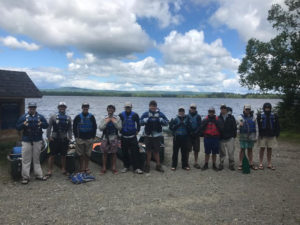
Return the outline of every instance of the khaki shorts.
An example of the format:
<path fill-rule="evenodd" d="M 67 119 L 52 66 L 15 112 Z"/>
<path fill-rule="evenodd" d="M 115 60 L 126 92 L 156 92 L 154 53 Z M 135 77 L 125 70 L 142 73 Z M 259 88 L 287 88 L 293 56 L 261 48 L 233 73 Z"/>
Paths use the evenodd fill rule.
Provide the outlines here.
<path fill-rule="evenodd" d="M 76 141 L 76 151 L 79 156 L 85 155 L 89 157 L 90 157 L 92 151 L 92 147 L 94 142 L 94 139 L 82 139 L 78 138 Z"/>
<path fill-rule="evenodd" d="M 277 146 L 277 141 L 276 137 L 262 137 L 264 138 L 259 138 L 258 141 L 258 146 L 261 148 L 273 148 Z"/>

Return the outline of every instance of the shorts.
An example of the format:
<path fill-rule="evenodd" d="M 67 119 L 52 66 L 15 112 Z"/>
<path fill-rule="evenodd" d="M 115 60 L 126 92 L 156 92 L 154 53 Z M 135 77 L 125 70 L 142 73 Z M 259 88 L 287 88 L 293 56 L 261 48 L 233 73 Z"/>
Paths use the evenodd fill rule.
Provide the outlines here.
<path fill-rule="evenodd" d="M 200 152 L 200 137 L 189 137 L 187 143 L 187 148 L 190 153 L 193 149 L 194 152 Z"/>
<path fill-rule="evenodd" d="M 90 157 L 92 149 L 92 148 L 94 141 L 91 137 L 91 139 L 82 139 L 78 138 L 76 141 L 76 151 L 79 156 L 85 155 L 86 156 Z"/>
<path fill-rule="evenodd" d="M 69 146 L 69 140 L 67 138 L 61 139 L 53 138 L 53 141 L 50 141 L 49 144 L 50 151 L 50 155 L 53 156 L 60 154 L 62 156 L 66 156 Z"/>
<path fill-rule="evenodd" d="M 240 141 L 240 148 L 243 149 L 252 149 L 254 145 L 254 141 L 246 140 L 248 141 Z"/>
<path fill-rule="evenodd" d="M 261 148 L 272 148 L 277 146 L 277 142 L 276 137 L 260 137 L 258 140 L 258 146 Z"/>
<path fill-rule="evenodd" d="M 219 154 L 219 138 L 209 137 L 204 137 L 204 142 L 205 154 Z"/>
<path fill-rule="evenodd" d="M 107 140 L 103 140 L 101 143 L 100 149 L 102 153 L 117 153 L 117 152 L 119 145 L 119 141 L 116 137 L 116 139 L 113 139 L 109 141 L 109 144 Z"/>
<path fill-rule="evenodd" d="M 147 151 L 154 152 L 160 152 L 160 148 L 161 144 L 160 139 L 161 141 L 161 137 L 157 136 L 159 137 L 145 137 L 145 139 L 146 151 L 149 152 Z"/>

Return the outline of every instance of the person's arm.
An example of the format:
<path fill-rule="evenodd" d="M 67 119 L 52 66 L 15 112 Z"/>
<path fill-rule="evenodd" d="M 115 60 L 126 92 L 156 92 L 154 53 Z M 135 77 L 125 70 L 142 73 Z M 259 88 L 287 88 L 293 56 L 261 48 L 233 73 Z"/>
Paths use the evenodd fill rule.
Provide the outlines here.
<path fill-rule="evenodd" d="M 72 121 L 71 117 L 68 117 L 68 126 L 67 135 L 69 140 L 73 139 L 72 138 Z"/>
<path fill-rule="evenodd" d="M 195 135 L 200 135 L 201 133 L 201 127 L 202 119 L 200 115 L 197 117 L 197 123 L 198 125 L 195 131 L 194 132 Z"/>
<path fill-rule="evenodd" d="M 138 114 L 136 114 L 138 113 L 134 114 L 134 120 L 136 123 L 137 129 L 137 133 L 139 133 L 141 125 L 140 124 L 140 119 Z"/>
<path fill-rule="evenodd" d="M 102 118 L 100 122 L 99 127 L 100 131 L 103 131 L 106 127 L 107 123 L 106 122 L 106 118 Z"/>
<path fill-rule="evenodd" d="M 94 139 L 96 135 L 97 125 L 96 120 L 93 114 L 91 117 L 92 124 L 93 124 L 92 136 Z"/>
<path fill-rule="evenodd" d="M 49 125 L 46 132 L 47 139 L 50 140 L 51 131 L 53 126 L 53 116 L 50 116 L 49 121 Z"/>
<path fill-rule="evenodd" d="M 145 113 L 143 114 L 142 115 L 140 121 L 140 125 L 143 126 L 147 124 L 148 122 L 148 118 L 149 120 L 148 115 L 149 114 Z"/>
<path fill-rule="evenodd" d="M 47 121 L 43 115 L 40 115 L 40 119 L 41 125 L 40 125 L 42 129 L 47 129 L 49 125 Z"/>
<path fill-rule="evenodd" d="M 232 125 L 234 137 L 235 139 L 237 135 L 237 129 L 236 120 L 234 116 L 232 114 Z"/>
<path fill-rule="evenodd" d="M 77 115 L 74 119 L 73 124 L 73 133 L 75 138 L 78 138 L 79 136 L 78 125 L 80 118 L 81 117 Z"/>
<path fill-rule="evenodd" d="M 172 118 L 170 123 L 169 124 L 169 129 L 174 132 L 179 128 L 180 124 L 179 122 L 178 124 L 175 118 Z"/>
<path fill-rule="evenodd" d="M 200 133 L 202 136 L 206 128 L 208 121 L 208 119 L 204 119 L 201 124 L 200 131 Z"/>
<path fill-rule="evenodd" d="M 113 123 L 116 129 L 120 131 L 122 128 L 122 121 L 118 115 L 116 118 L 115 116 L 115 121 L 114 119 Z"/>
<path fill-rule="evenodd" d="M 167 126 L 169 122 L 169 121 L 166 116 L 162 113 L 160 111 L 160 116 L 159 114 L 160 118 L 160 122 L 162 126 Z"/>
<path fill-rule="evenodd" d="M 25 128 L 25 124 L 23 123 L 27 120 L 24 118 L 26 118 L 24 114 L 23 116 L 21 116 L 18 120 L 16 124 L 16 129 L 19 130 L 19 131 L 24 129 Z"/>

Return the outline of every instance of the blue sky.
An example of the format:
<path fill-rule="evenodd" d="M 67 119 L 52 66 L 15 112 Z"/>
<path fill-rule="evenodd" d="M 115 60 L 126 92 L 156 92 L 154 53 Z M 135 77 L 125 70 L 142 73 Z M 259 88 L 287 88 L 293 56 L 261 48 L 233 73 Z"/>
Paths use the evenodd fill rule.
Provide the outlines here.
<path fill-rule="evenodd" d="M 47 0 L 43 1 L 25 0 L 12 1 L 4 0 L 0 2 L 0 13 L 2 17 L 0 21 L 0 69 L 5 69 L 26 71 L 39 88 L 77 87 L 104 90 L 150 90 L 189 91 L 220 91 L 244 93 L 249 91 L 239 85 L 237 69 L 245 52 L 245 48 L 248 40 L 253 37 L 266 42 L 276 34 L 266 19 L 268 10 L 275 3 L 283 4 L 283 0 L 168 0 L 130 0 L 126 1 L 118 0 L 105 1 L 89 0 L 85 1 L 75 0 Z"/>

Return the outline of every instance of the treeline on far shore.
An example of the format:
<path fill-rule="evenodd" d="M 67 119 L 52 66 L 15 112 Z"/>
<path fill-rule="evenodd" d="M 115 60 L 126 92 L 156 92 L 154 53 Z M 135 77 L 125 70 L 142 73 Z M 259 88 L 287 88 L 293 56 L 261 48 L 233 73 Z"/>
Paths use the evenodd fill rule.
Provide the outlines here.
<path fill-rule="evenodd" d="M 66 90 L 51 90 L 41 90 L 42 94 L 48 96 L 108 96 L 131 97 L 165 97 L 188 98 L 263 98 L 267 98 L 278 99 L 282 96 L 278 94 L 269 94 L 253 93 L 241 94 L 221 92 L 211 92 L 207 93 L 203 92 L 184 92 L 154 91 L 100 91 L 96 91 L 85 89 L 65 91 Z"/>

